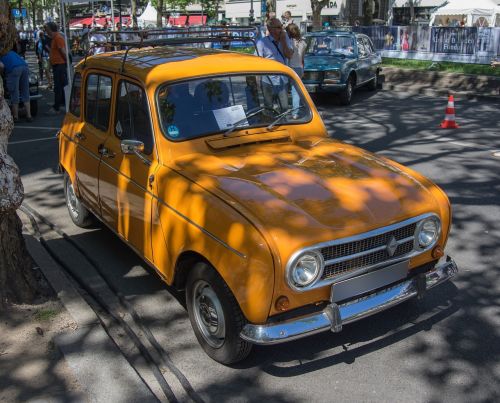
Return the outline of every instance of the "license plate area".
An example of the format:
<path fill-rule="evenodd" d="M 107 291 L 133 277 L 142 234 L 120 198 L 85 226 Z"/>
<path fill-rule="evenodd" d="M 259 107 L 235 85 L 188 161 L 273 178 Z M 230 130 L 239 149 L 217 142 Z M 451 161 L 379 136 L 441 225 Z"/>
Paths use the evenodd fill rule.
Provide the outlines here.
<path fill-rule="evenodd" d="M 336 302 L 351 298 L 374 290 L 406 278 L 409 268 L 409 261 L 403 261 L 384 268 L 376 270 L 372 272 L 341 281 L 332 285 L 331 290 L 331 302 Z"/>

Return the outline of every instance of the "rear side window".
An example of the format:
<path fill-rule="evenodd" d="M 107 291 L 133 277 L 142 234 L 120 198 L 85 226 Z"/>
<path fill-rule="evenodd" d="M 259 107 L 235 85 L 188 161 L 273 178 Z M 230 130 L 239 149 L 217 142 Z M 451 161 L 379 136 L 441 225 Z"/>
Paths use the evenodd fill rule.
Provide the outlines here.
<path fill-rule="evenodd" d="M 125 81 L 121 81 L 118 94 L 116 115 L 115 132 L 116 136 L 122 139 L 138 140 L 144 143 L 144 154 L 151 154 L 153 147 L 153 139 L 148 104 L 145 92 L 142 88 L 135 84 Z"/>
<path fill-rule="evenodd" d="M 86 86 L 86 96 L 85 117 L 85 121 L 91 124 L 101 130 L 106 131 L 109 124 L 109 118 L 111 106 L 112 82 L 111 78 L 106 76 L 95 74 L 90 74 L 87 79 Z"/>
<path fill-rule="evenodd" d="M 364 41 L 365 48 L 368 54 L 372 54 L 375 53 L 373 47 L 371 40 L 367 37 L 363 37 L 363 41 Z"/>
<path fill-rule="evenodd" d="M 73 80 L 73 84 L 72 88 L 70 101 L 69 112 L 78 117 L 80 117 L 81 109 L 81 84 L 82 78 L 80 73 L 76 73 Z"/>
<path fill-rule="evenodd" d="M 358 37 L 360 38 L 357 38 L 357 43 L 359 54 L 360 57 L 364 57 L 367 56 L 367 52 L 364 45 L 362 38 Z"/>

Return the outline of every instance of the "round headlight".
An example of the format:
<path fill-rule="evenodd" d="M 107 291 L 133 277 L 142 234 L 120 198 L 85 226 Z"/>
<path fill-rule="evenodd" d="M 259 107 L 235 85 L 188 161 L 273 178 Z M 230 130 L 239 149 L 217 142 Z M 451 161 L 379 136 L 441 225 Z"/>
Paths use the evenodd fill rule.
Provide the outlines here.
<path fill-rule="evenodd" d="M 430 246 L 436 242 L 440 234 L 440 223 L 437 217 L 429 217 L 422 222 L 419 227 L 418 238 L 418 245 L 422 248 L 426 248 Z"/>
<path fill-rule="evenodd" d="M 302 253 L 297 259 L 296 257 L 294 264 L 290 267 L 289 276 L 290 283 L 294 287 L 301 288 L 309 286 L 316 281 L 321 274 L 323 269 L 323 258 L 321 254 L 313 251 Z"/>

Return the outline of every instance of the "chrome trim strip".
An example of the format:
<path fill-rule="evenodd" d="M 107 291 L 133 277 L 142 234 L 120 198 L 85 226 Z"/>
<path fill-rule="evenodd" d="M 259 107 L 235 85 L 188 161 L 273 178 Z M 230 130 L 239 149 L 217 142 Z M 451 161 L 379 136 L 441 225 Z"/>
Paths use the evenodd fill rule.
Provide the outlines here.
<path fill-rule="evenodd" d="M 399 256 L 374 265 L 368 266 L 358 270 L 353 270 L 342 275 L 327 279 L 319 280 L 307 287 L 297 288 L 290 284 L 288 280 L 290 278 L 289 273 L 299 256 L 308 251 L 321 249 L 326 247 L 349 243 L 366 239 L 389 232 L 425 219 L 431 217 L 435 217 L 440 221 L 439 217 L 434 213 L 426 213 L 394 224 L 349 237 L 334 240 L 316 244 L 311 246 L 300 249 L 293 254 L 289 259 L 285 268 L 285 280 L 290 288 L 299 292 L 303 292 L 322 287 L 357 275 L 362 274 L 379 267 L 399 262 L 403 260 L 408 259 L 423 253 L 431 249 L 435 243 L 424 249 L 413 249 L 413 251 L 405 255 Z"/>
<path fill-rule="evenodd" d="M 382 250 L 386 249 L 388 245 L 382 245 L 382 246 L 354 254 L 348 255 L 338 258 L 325 261 L 325 266 L 326 266 L 344 261 L 350 260 Z M 415 240 L 413 235 L 412 237 L 408 237 L 399 241 L 396 241 L 398 246 L 404 243 Z"/>
<path fill-rule="evenodd" d="M 245 325 L 240 334 L 241 338 L 254 344 L 267 345 L 276 344 L 293 340 L 329 330 L 339 331 L 342 325 L 354 322 L 372 315 L 394 306 L 404 301 L 414 297 L 418 295 L 417 276 L 391 287 L 386 288 L 379 292 L 371 294 L 363 298 L 357 299 L 344 304 L 329 304 L 323 311 L 281 322 L 258 325 L 249 324 Z M 452 278 L 459 271 L 456 264 L 449 256 L 446 262 L 435 267 L 435 269 L 425 274 L 426 289 L 432 288 Z M 338 319 L 330 312 L 339 310 L 340 315 Z"/>

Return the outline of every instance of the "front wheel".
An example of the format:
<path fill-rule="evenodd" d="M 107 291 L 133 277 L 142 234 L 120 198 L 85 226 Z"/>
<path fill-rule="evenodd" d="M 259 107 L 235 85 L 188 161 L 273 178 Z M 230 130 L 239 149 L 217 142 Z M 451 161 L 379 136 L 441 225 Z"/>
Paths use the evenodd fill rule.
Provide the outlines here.
<path fill-rule="evenodd" d="M 345 89 L 340 94 L 340 101 L 342 105 L 348 105 L 351 103 L 354 86 L 354 80 L 352 76 L 350 76 L 347 81 Z"/>
<path fill-rule="evenodd" d="M 73 185 L 70 178 L 68 174 L 65 174 L 64 181 L 64 189 L 65 199 L 69 214 L 74 224 L 80 227 L 85 228 L 89 227 L 92 223 L 92 219 L 91 214 L 85 206 L 83 206 L 78 198 L 75 193 Z"/>
<path fill-rule="evenodd" d="M 208 264 L 200 262 L 195 265 L 188 276 L 186 290 L 186 301 L 190 320 L 198 341 L 206 353 L 214 360 L 227 365 L 240 361 L 247 357 L 251 350 L 252 345 L 240 337 L 240 333 L 246 321 L 235 298 L 227 285 L 217 272 Z"/>

